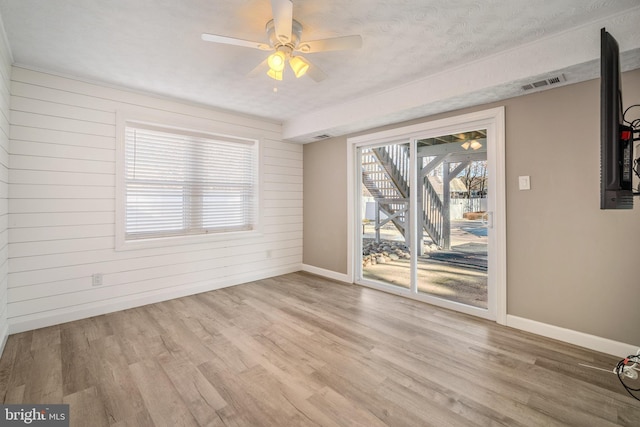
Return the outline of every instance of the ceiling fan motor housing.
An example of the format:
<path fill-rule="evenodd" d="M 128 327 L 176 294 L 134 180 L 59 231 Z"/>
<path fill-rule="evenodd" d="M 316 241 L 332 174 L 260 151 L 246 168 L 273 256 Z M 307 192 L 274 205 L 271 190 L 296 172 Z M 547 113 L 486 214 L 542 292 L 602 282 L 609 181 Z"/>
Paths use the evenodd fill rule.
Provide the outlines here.
<path fill-rule="evenodd" d="M 291 39 L 285 42 L 281 41 L 278 37 L 275 32 L 275 26 L 273 18 L 272 20 L 268 21 L 266 25 L 266 30 L 269 42 L 272 47 L 277 50 L 281 46 L 286 46 L 291 48 L 291 50 L 296 50 L 300 42 L 303 26 L 297 21 L 292 19 L 292 26 Z"/>

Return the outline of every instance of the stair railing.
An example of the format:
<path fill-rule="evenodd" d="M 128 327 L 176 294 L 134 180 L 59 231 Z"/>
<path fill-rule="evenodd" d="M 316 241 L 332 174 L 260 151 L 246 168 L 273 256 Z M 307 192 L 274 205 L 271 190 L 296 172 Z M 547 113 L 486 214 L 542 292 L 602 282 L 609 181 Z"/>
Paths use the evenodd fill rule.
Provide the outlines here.
<path fill-rule="evenodd" d="M 362 174 L 364 185 L 377 202 L 377 207 L 388 217 L 386 221 L 381 221 L 376 224 L 380 227 L 385 223 L 392 222 L 406 239 L 406 219 L 407 207 L 406 202 L 409 197 L 409 172 L 410 162 L 408 146 L 400 144 L 395 144 L 363 151 L 363 161 L 375 163 L 376 167 L 367 168 L 363 166 Z M 444 247 L 444 229 L 443 202 L 426 175 L 423 180 L 422 215 L 422 225 L 437 246 Z M 382 188 L 376 183 L 385 182 L 392 182 L 392 187 Z"/>
<path fill-rule="evenodd" d="M 409 167 L 410 163 L 408 146 L 400 144 L 385 146 L 372 149 L 372 151 L 376 156 L 383 167 L 403 197 L 409 197 Z"/>
<path fill-rule="evenodd" d="M 428 178 L 426 175 L 423 180 L 423 186 L 424 190 L 422 211 L 423 209 L 423 226 L 431 238 L 437 246 L 442 247 L 444 244 L 444 229 L 443 202 Z"/>

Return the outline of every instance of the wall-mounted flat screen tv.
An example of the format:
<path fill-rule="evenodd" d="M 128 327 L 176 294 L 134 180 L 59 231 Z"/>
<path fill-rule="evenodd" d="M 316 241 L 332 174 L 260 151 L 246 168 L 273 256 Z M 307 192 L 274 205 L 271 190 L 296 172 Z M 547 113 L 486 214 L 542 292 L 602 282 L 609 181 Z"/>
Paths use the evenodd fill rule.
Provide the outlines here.
<path fill-rule="evenodd" d="M 600 209 L 633 209 L 633 187 L 632 183 L 633 169 L 632 161 L 633 157 L 633 133 L 631 128 L 624 125 L 621 86 L 621 75 L 618 43 L 612 35 L 602 28 L 601 33 L 601 198 Z"/>

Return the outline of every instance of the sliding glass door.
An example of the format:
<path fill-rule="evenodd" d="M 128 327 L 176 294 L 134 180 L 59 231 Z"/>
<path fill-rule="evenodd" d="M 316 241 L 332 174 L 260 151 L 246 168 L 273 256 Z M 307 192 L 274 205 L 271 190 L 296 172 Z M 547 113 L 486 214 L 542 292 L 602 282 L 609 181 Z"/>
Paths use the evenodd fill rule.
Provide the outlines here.
<path fill-rule="evenodd" d="M 372 138 L 360 137 L 354 147 L 354 175 L 357 198 L 354 229 L 356 229 L 354 282 L 495 320 L 498 291 L 496 285 L 501 273 L 497 260 L 504 249 L 496 252 L 497 244 L 495 224 L 496 166 L 494 148 L 497 138 L 493 123 L 473 122 L 415 132 L 399 138 Z"/>

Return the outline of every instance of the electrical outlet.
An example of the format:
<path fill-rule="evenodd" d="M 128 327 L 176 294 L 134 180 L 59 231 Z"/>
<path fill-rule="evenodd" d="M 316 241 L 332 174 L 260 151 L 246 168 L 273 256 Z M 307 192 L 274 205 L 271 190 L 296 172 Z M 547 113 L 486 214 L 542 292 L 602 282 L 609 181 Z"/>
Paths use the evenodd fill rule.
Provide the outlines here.
<path fill-rule="evenodd" d="M 92 286 L 102 286 L 103 284 L 103 275 L 100 273 L 96 273 L 92 275 Z"/>

